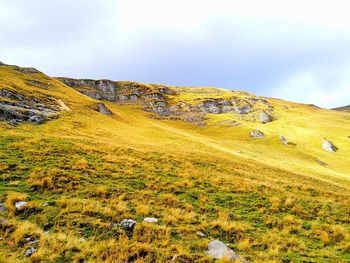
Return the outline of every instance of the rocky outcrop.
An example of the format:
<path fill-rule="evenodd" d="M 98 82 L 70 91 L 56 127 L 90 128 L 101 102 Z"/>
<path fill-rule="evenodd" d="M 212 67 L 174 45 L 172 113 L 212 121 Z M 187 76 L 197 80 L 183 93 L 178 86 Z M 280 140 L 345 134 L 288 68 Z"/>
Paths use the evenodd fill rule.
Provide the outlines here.
<path fill-rule="evenodd" d="M 262 111 L 260 117 L 260 122 L 265 123 L 272 120 L 271 114 L 274 108 L 265 100 L 255 96 L 247 94 L 242 97 L 236 96 L 221 98 L 204 98 L 192 103 L 184 102 L 176 102 L 172 96 L 176 96 L 176 92 L 173 89 L 163 85 L 149 84 L 145 84 L 134 82 L 116 82 L 108 80 L 75 79 L 67 78 L 57 78 L 67 85 L 94 99 L 110 101 L 116 103 L 132 103 L 140 106 L 142 110 L 157 114 L 152 118 L 158 118 L 176 120 L 181 120 L 201 125 L 205 125 L 206 114 L 216 114 L 229 113 L 238 114 L 243 118 L 250 121 L 255 121 L 257 111 Z"/>
<path fill-rule="evenodd" d="M 108 115 L 112 115 L 112 112 L 106 107 L 104 103 L 98 103 L 98 110 L 101 114 Z"/>
<path fill-rule="evenodd" d="M 258 130 L 252 130 L 250 134 L 252 138 L 257 139 L 261 139 L 265 137 L 264 133 Z"/>
<path fill-rule="evenodd" d="M 242 262 L 246 262 L 243 258 L 236 254 L 235 252 L 222 242 L 218 240 L 212 240 L 208 245 L 207 255 L 208 255 L 215 259 L 226 259 L 230 261 L 231 262 L 239 261 Z"/>
<path fill-rule="evenodd" d="M 330 141 L 326 139 L 325 138 L 322 142 L 322 149 L 329 152 L 336 152 L 338 150 L 336 146 Z"/>
<path fill-rule="evenodd" d="M 63 110 L 67 110 L 67 108 L 62 101 L 59 101 L 52 97 L 45 96 L 39 97 L 32 97 L 26 96 L 16 91 L 4 88 L 0 90 L 0 120 L 7 120 L 10 124 L 14 125 L 18 124 L 22 122 L 31 122 L 36 124 L 40 124 L 47 120 L 52 119 L 58 116 L 57 113 Z"/>

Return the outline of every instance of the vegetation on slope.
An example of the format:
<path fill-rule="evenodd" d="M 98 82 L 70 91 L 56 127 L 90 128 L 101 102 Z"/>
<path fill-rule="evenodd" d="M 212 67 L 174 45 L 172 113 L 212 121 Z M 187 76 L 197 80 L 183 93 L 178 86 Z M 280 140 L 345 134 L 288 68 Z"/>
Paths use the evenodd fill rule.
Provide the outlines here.
<path fill-rule="evenodd" d="M 350 117 L 348 113 L 335 112 L 273 99 L 267 99 L 274 106 L 278 118 L 274 122 L 262 124 L 246 121 L 231 113 L 217 115 L 209 114 L 206 127 L 178 121 L 152 119 L 135 105 L 119 105 L 105 101 L 113 116 L 102 115 L 94 109 L 98 101 L 87 97 L 57 81 L 40 73 L 23 74 L 10 67 L 0 67 L 0 89 L 5 87 L 36 96 L 45 94 L 62 100 L 72 110 L 60 113 L 60 118 L 38 125 L 26 123 L 13 127 L 4 122 L 0 123 L 0 202 L 4 203 L 7 210 L 0 212 L 0 261 L 7 262 L 168 262 L 176 256 L 175 262 L 213 262 L 205 253 L 209 240 L 218 239 L 227 243 L 240 255 L 255 262 L 346 262 L 350 260 L 350 192 L 350 138 Z M 139 222 L 131 235 L 119 227 L 119 221 L 129 217 Z M 320 144 L 323 137 L 331 139 L 340 150 L 336 154 L 322 151 Z M 199 94 L 182 90 L 181 96 L 194 99 L 198 96 L 210 96 L 210 92 L 203 88 Z M 255 128 L 265 132 L 266 138 L 259 140 L 250 139 L 249 132 Z M 22 211 L 17 211 L 14 205 L 16 201 L 25 201 L 29 203 Z M 28 84 L 28 78 L 51 84 L 46 87 Z M 243 123 L 239 126 L 233 127 L 221 124 L 226 119 Z M 159 220 L 157 224 L 143 223 L 142 218 L 152 216 Z M 294 144 L 285 146 L 278 140 L 281 133 Z M 39 250 L 28 258 L 23 255 L 32 246 Z M 205 237 L 197 236 L 198 231 L 203 232 Z M 327 165 L 320 165 L 316 160 L 321 160 Z M 39 240 L 38 244 L 31 244 L 32 240 Z"/>

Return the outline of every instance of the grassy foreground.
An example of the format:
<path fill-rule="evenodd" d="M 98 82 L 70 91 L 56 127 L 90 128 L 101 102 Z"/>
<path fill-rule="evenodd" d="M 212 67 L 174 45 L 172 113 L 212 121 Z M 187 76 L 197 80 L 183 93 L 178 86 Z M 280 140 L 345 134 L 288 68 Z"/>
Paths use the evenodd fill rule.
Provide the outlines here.
<path fill-rule="evenodd" d="M 0 262 L 170 262 L 176 254 L 175 262 L 215 262 L 204 254 L 209 241 L 217 239 L 229 244 L 241 256 L 254 262 L 350 262 L 350 114 L 321 109 L 308 105 L 297 104 L 275 99 L 267 99 L 275 108 L 276 120 L 267 124 L 259 124 L 239 119 L 235 114 L 208 115 L 207 126 L 202 127 L 179 121 L 149 119 L 149 114 L 132 105 L 121 105 L 105 102 L 114 116 L 106 116 L 95 111 L 96 101 L 85 96 L 57 81 L 42 74 L 23 74 L 10 67 L 0 67 L 0 88 L 13 89 L 32 96 L 49 95 L 61 99 L 70 109 L 59 118 L 40 125 L 24 124 L 14 127 L 0 122 L 0 202 L 5 203 L 6 211 L 0 213 L 0 231 Z M 201 89 L 206 95 L 178 87 L 181 101 L 210 95 L 206 88 Z M 132 236 L 116 225 L 125 217 L 138 221 Z M 321 140 L 325 137 L 333 141 L 339 149 L 335 154 L 322 151 Z M 29 258 L 23 255 L 30 246 L 26 238 L 36 239 L 38 251 Z M 249 133 L 253 128 L 265 132 L 266 138 L 259 140 L 250 139 Z M 238 120 L 242 125 L 235 127 L 222 126 L 222 120 Z M 24 211 L 15 211 L 15 201 L 27 201 L 28 205 Z M 43 87 L 28 84 L 28 78 L 51 84 Z M 142 223 L 143 218 L 152 216 L 160 221 L 156 224 Z M 288 146 L 283 145 L 278 138 L 282 134 L 292 143 Z M 197 236 L 198 231 L 204 232 L 205 237 Z M 327 165 L 320 165 L 316 160 L 320 160 Z"/>

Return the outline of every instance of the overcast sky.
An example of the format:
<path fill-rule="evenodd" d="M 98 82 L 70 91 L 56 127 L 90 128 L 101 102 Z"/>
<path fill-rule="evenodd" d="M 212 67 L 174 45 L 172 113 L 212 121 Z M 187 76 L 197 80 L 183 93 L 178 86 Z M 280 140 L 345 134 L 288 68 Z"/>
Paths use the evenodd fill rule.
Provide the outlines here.
<path fill-rule="evenodd" d="M 67 76 L 81 78 L 106 78 L 114 80 L 132 80 L 150 83 L 160 83 L 172 85 L 201 86 L 215 86 L 231 89 L 248 91 L 259 95 L 282 98 L 293 101 L 316 104 L 325 107 L 332 107 L 350 104 L 350 6 L 349 1 L 332 0 L 178 0 L 42 0 L 0 0 L 0 62 L 35 67 L 52 76 Z"/>

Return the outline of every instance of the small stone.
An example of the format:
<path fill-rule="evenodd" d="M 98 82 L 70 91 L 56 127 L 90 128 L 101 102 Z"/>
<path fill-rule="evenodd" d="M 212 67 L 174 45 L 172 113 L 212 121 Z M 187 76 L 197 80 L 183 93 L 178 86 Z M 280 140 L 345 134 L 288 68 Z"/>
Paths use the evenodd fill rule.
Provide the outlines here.
<path fill-rule="evenodd" d="M 144 222 L 151 223 L 157 223 L 158 221 L 158 219 L 150 217 L 147 217 L 143 219 Z"/>
<path fill-rule="evenodd" d="M 85 172 L 84 174 L 83 172 L 83 176 L 88 177 L 89 177 L 89 174 Z"/>
<path fill-rule="evenodd" d="M 35 248 L 29 248 L 27 251 L 26 249 L 25 256 L 28 257 L 37 252 L 37 249 Z"/>
<path fill-rule="evenodd" d="M 17 211 L 21 211 L 22 210 L 27 206 L 27 202 L 23 201 L 19 201 L 15 203 L 15 208 L 16 206 Z"/>
<path fill-rule="evenodd" d="M 176 255 L 174 255 L 171 261 L 177 261 L 175 260 L 179 257 Z"/>
<path fill-rule="evenodd" d="M 39 241 L 40 240 L 34 240 L 27 243 L 30 245 L 37 244 Z"/>
<path fill-rule="evenodd" d="M 197 236 L 202 237 L 202 238 L 206 236 L 203 232 L 199 231 L 196 232 Z"/>
<path fill-rule="evenodd" d="M 137 223 L 135 220 L 131 219 L 123 219 L 120 224 L 120 225 L 124 230 L 129 231 L 133 231 L 134 227 Z"/>
<path fill-rule="evenodd" d="M 5 205 L 2 203 L 0 203 L 0 212 L 5 211 Z"/>
<path fill-rule="evenodd" d="M 79 240 L 79 243 L 81 243 L 85 241 L 85 238 L 79 238 L 78 242 Z"/>
<path fill-rule="evenodd" d="M 284 136 L 280 135 L 280 139 L 283 144 L 285 145 L 289 145 L 289 143 Z"/>
<path fill-rule="evenodd" d="M 44 207 L 49 206 L 49 204 L 48 203 L 44 203 L 43 206 Z"/>
<path fill-rule="evenodd" d="M 335 152 L 337 151 L 337 147 L 330 141 L 326 139 L 324 139 L 322 143 L 322 149 L 329 152 Z"/>
<path fill-rule="evenodd" d="M 264 133 L 258 130 L 252 130 L 250 134 L 252 138 L 257 139 L 261 139 L 265 137 Z"/>

